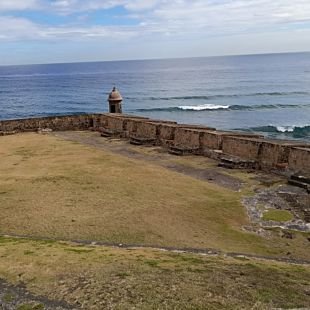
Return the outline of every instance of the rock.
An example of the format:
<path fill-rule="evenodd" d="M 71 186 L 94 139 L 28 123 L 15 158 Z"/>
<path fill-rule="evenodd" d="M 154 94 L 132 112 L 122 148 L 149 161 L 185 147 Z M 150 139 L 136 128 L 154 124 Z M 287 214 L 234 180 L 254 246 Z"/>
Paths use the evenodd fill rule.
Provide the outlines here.
<path fill-rule="evenodd" d="M 37 132 L 39 134 L 44 134 L 51 133 L 53 130 L 50 128 L 39 128 Z"/>

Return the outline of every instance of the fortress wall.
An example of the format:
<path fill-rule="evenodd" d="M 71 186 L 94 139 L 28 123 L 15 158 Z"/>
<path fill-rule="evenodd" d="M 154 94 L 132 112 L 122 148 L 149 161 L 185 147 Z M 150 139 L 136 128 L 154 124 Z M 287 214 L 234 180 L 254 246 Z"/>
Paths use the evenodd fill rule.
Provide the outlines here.
<path fill-rule="evenodd" d="M 49 128 L 54 131 L 75 130 L 83 130 L 93 127 L 93 119 L 98 116 L 86 114 L 84 115 L 58 116 L 54 117 L 47 117 L 26 119 L 12 120 L 0 121 L 0 131 L 7 132 L 19 132 L 36 131 L 39 129 Z"/>
<path fill-rule="evenodd" d="M 159 140 L 162 141 L 170 140 L 174 140 L 175 135 L 175 131 L 178 126 L 177 124 L 161 124 L 159 130 Z"/>
<path fill-rule="evenodd" d="M 48 128 L 54 131 L 79 130 L 83 130 L 104 128 L 126 132 L 126 136 L 134 135 L 143 138 L 157 139 L 158 144 L 164 146 L 174 146 L 186 149 L 199 150 L 200 153 L 210 157 L 208 150 L 222 150 L 224 154 L 238 157 L 245 160 L 253 160 L 260 163 L 261 167 L 289 168 L 293 172 L 305 172 L 310 173 L 310 145 L 306 143 L 300 143 L 292 141 L 286 141 L 268 140 L 259 135 L 246 134 L 242 133 L 222 131 L 217 131 L 204 126 L 188 125 L 180 125 L 175 122 L 158 120 L 151 120 L 147 118 L 132 115 L 118 114 L 86 114 L 82 115 L 72 115 L 0 121 L 0 135 L 8 133 L 34 131 L 41 129 Z"/>
<path fill-rule="evenodd" d="M 262 139 L 233 136 L 223 136 L 223 144 L 222 149 L 225 154 L 234 156 L 239 157 L 246 160 L 252 160 L 257 161 L 259 157 L 260 148 L 263 140 Z"/>
<path fill-rule="evenodd" d="M 160 124 L 155 122 L 151 122 L 141 121 L 142 122 L 137 122 L 137 125 L 136 136 L 142 138 L 156 139 L 157 137 L 158 129 L 160 126 Z"/>
<path fill-rule="evenodd" d="M 306 143 L 298 143 L 278 141 L 266 140 L 262 142 L 262 143 L 259 160 L 262 166 L 265 167 L 276 167 L 277 165 L 284 164 L 288 164 L 290 152 L 291 152 L 292 148 L 300 146 L 300 147 L 304 147 Z"/>
<path fill-rule="evenodd" d="M 109 115 L 107 119 L 107 123 L 106 127 L 109 129 L 121 131 L 125 130 L 126 120 L 125 118 L 117 117 L 109 117 Z"/>
<path fill-rule="evenodd" d="M 108 115 L 106 114 L 97 114 L 99 115 L 94 115 L 93 118 L 93 128 L 97 130 L 99 129 L 107 126 Z"/>
<path fill-rule="evenodd" d="M 299 147 L 293 147 L 291 148 L 288 160 L 289 168 L 291 170 L 298 173 L 306 174 L 310 175 L 310 147 L 308 144 L 308 147 L 303 147 L 305 148 Z"/>
<path fill-rule="evenodd" d="M 129 135 L 135 134 L 137 130 L 137 125 L 141 120 L 136 119 L 132 118 L 133 119 L 127 119 L 125 126 L 126 131 L 128 131 Z"/>
<path fill-rule="evenodd" d="M 200 125 L 184 124 L 178 124 L 178 126 L 184 128 L 189 129 L 193 129 L 207 131 L 207 130 L 216 131 L 216 128 L 205 126 Z"/>
<path fill-rule="evenodd" d="M 222 148 L 223 133 L 216 131 L 206 131 L 202 133 L 201 141 L 201 145 L 203 150 L 208 149 L 217 150 L 221 150 Z"/>
<path fill-rule="evenodd" d="M 127 121 L 130 120 L 148 120 L 148 118 L 142 117 L 134 116 L 123 114 L 106 114 L 107 121 L 104 127 L 105 127 L 112 130 L 123 131 L 127 130 Z"/>
<path fill-rule="evenodd" d="M 287 150 L 288 152 L 287 148 L 278 143 L 269 141 L 263 141 L 261 146 L 261 150 L 259 158 L 259 160 L 262 166 L 268 167 L 273 167 L 281 163 L 287 163 L 288 161 Z"/>
<path fill-rule="evenodd" d="M 201 130 L 184 128 L 182 127 L 178 127 L 175 129 L 174 146 L 179 147 L 190 149 L 200 149 L 200 136 L 202 135 L 203 131 Z"/>
<path fill-rule="evenodd" d="M 262 138 L 264 137 L 260 135 L 251 134 L 247 134 L 239 132 L 235 132 L 221 131 L 214 130 L 212 131 L 205 131 L 202 135 L 201 145 L 203 150 L 209 149 L 216 150 L 222 150 L 223 141 L 223 137 L 229 136 L 234 137 L 255 138 L 253 139 Z"/>

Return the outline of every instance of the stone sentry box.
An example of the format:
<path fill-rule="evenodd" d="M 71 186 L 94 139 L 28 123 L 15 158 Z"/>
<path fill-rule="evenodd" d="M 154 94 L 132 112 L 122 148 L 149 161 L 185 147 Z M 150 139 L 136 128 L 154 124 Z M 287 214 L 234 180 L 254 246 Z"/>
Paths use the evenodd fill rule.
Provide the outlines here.
<path fill-rule="evenodd" d="M 123 99 L 121 95 L 117 89 L 115 88 L 117 87 L 113 87 L 113 89 L 109 95 L 108 99 L 109 105 L 109 112 L 112 113 L 122 113 L 122 101 Z"/>

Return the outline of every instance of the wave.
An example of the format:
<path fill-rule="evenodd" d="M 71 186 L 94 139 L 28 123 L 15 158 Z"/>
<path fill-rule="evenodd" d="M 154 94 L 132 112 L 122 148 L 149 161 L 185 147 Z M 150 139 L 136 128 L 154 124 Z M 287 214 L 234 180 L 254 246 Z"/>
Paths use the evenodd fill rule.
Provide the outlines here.
<path fill-rule="evenodd" d="M 277 135 L 283 135 L 295 138 L 310 138 L 310 125 L 300 126 L 301 125 L 291 126 L 278 126 L 269 125 L 265 126 L 253 127 L 246 129 L 242 128 L 236 129 L 234 130 L 239 130 L 253 132 L 258 132 L 265 133 L 276 136 Z"/>
<path fill-rule="evenodd" d="M 250 111 L 264 109 L 270 109 L 293 108 L 297 108 L 310 107 L 310 104 L 298 104 L 300 105 L 292 104 L 286 104 L 252 105 L 228 105 L 208 104 L 203 105 L 189 106 L 168 107 L 152 108 L 136 109 L 135 112 L 167 112 L 202 111 L 214 111 L 229 110 L 233 111 L 238 110 L 248 110 Z"/>
<path fill-rule="evenodd" d="M 210 100 L 224 98 L 231 98 L 252 97 L 257 97 L 278 96 L 282 96 L 301 95 L 299 96 L 306 95 L 310 95 L 310 92 L 299 91 L 295 91 L 293 92 L 260 92 L 245 94 L 238 94 L 216 95 L 207 95 L 187 96 L 183 96 L 161 97 L 149 97 L 141 98 L 141 100 L 165 101 L 174 100 Z M 130 99 L 138 99 L 136 98 L 127 98 Z"/>

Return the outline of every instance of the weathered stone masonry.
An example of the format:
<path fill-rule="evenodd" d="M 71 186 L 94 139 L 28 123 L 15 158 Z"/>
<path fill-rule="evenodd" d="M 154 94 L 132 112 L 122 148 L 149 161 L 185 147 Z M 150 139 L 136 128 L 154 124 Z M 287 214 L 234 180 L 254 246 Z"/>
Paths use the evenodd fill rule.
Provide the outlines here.
<path fill-rule="evenodd" d="M 153 120 L 143 117 L 121 114 L 85 114 L 83 115 L 74 115 L 0 121 L 0 135 L 49 129 L 56 131 L 79 130 L 87 130 L 91 129 L 104 133 L 108 136 L 116 136 L 135 140 L 140 142 L 147 141 L 168 148 L 175 148 L 183 150 L 188 150 L 195 154 L 213 157 L 215 153 L 217 158 L 221 158 L 221 156 L 236 158 L 246 161 L 250 161 L 255 163 L 255 167 L 263 169 L 280 169 L 294 173 L 299 173 L 310 175 L 310 144 L 291 141 L 283 141 L 266 139 L 260 135 L 248 134 L 235 132 L 219 131 L 213 128 L 202 126 L 189 125 L 166 121 L 158 120 Z"/>

